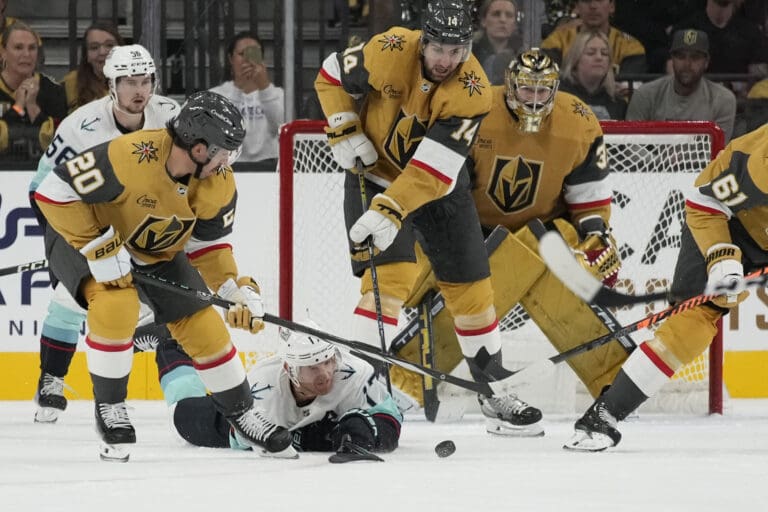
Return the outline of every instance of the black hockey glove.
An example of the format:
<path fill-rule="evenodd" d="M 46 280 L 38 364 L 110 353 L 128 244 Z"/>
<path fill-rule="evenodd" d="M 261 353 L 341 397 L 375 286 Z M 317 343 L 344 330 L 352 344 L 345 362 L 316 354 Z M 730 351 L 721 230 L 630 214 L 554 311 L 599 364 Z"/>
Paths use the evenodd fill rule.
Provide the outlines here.
<path fill-rule="evenodd" d="M 298 451 L 318 451 L 322 452 L 335 451 L 335 446 L 332 442 L 332 434 L 337 425 L 335 420 L 336 416 L 334 412 L 328 412 L 323 419 L 305 426 L 292 432 L 293 436 L 292 445 Z"/>

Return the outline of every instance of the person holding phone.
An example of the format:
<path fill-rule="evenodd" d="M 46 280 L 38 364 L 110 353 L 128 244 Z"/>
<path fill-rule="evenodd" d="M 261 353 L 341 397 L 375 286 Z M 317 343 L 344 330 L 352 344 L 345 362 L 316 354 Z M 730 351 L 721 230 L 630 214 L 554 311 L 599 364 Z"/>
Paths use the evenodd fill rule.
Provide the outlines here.
<path fill-rule="evenodd" d="M 268 163 L 273 160 L 275 166 L 278 153 L 278 128 L 285 121 L 284 104 L 284 90 L 272 84 L 263 56 L 263 47 L 257 36 L 250 32 L 240 32 L 234 36 L 227 46 L 227 62 L 226 75 L 229 80 L 211 89 L 229 99 L 240 111 L 245 121 L 246 136 L 240 161 L 262 161 Z"/>

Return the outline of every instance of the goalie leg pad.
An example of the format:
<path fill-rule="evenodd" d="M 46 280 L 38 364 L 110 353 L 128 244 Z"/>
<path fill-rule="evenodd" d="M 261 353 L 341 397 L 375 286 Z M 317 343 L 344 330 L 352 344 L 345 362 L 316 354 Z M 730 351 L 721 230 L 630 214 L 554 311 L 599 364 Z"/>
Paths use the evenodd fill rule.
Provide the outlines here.
<path fill-rule="evenodd" d="M 723 315 L 721 311 L 709 306 L 702 305 L 680 313 L 667 319 L 657 330 L 654 338 L 650 343 L 655 353 L 674 371 L 691 362 L 702 353 L 711 343 L 717 331 L 716 321 Z"/>

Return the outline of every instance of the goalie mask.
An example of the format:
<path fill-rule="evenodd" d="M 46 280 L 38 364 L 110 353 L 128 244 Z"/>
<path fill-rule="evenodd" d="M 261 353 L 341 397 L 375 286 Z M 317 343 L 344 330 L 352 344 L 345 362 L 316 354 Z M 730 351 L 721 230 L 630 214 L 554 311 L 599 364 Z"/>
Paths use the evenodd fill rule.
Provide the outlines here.
<path fill-rule="evenodd" d="M 458 62 L 466 62 L 471 54 L 473 31 L 472 17 L 469 5 L 465 0 L 430 0 L 427 5 L 423 23 L 421 47 L 422 55 L 426 50 L 427 43 L 432 42 L 440 46 L 447 45 L 459 48 Z"/>
<path fill-rule="evenodd" d="M 552 111 L 556 92 L 559 86 L 559 67 L 542 51 L 536 47 L 522 53 L 511 62 L 505 73 L 506 93 L 507 105 L 517 118 L 519 129 L 525 133 L 535 133 L 539 131 L 544 120 Z"/>
<path fill-rule="evenodd" d="M 280 337 L 282 341 L 282 358 L 284 362 L 284 367 L 291 381 L 295 385 L 315 395 L 321 395 L 329 393 L 333 385 L 335 371 L 341 358 L 338 348 L 322 339 L 302 333 L 280 328 Z M 318 328 L 313 322 L 305 322 L 309 327 Z"/>

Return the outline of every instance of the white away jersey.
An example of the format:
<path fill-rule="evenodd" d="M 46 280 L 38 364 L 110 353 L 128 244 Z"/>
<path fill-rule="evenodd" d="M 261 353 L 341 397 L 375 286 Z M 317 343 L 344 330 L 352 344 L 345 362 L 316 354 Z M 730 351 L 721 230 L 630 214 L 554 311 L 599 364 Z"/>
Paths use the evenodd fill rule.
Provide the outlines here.
<path fill-rule="evenodd" d="M 111 140 L 123 134 L 117 127 L 113 112 L 113 99 L 108 95 L 84 105 L 65 118 L 60 124 L 51 143 L 39 162 L 37 171 L 30 185 L 30 191 L 34 192 L 47 174 L 56 166 L 89 148 Z M 150 99 L 144 111 L 145 120 L 142 129 L 155 129 L 165 127 L 167 121 L 176 116 L 180 108 L 177 102 L 170 98 L 154 94 Z"/>
<path fill-rule="evenodd" d="M 393 400 L 380 380 L 375 378 L 373 367 L 364 361 L 347 353 L 343 353 L 334 376 L 334 386 L 329 394 L 317 397 L 309 404 L 303 407 L 298 406 L 291 391 L 289 376 L 283 368 L 283 363 L 280 357 L 271 357 L 256 365 L 248 374 L 248 380 L 251 385 L 251 393 L 254 398 L 256 406 L 264 409 L 271 421 L 290 430 L 295 430 L 323 419 L 328 412 L 333 412 L 337 417 L 352 409 L 357 408 L 389 414 L 402 423 L 402 417 Z"/>

